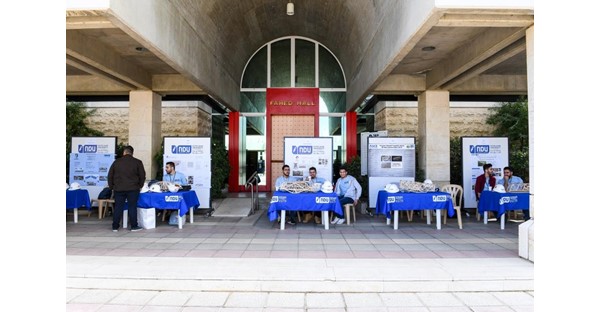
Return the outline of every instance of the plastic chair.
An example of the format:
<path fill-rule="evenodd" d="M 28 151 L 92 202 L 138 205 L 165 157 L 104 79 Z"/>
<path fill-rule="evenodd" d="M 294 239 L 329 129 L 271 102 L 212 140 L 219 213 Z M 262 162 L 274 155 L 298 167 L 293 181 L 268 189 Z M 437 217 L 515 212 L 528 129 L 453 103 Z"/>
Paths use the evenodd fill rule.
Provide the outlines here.
<path fill-rule="evenodd" d="M 347 225 L 350 225 L 350 222 L 351 212 L 353 217 L 353 222 L 356 223 L 356 208 L 354 204 L 345 204 L 344 206 Z"/>
<path fill-rule="evenodd" d="M 462 225 L 461 212 L 463 189 L 460 185 L 454 184 L 448 184 L 441 187 L 440 191 L 443 192 L 450 193 L 452 198 L 453 205 L 456 212 L 459 228 L 463 229 Z M 444 219 L 443 222 L 445 225 L 447 222 L 447 210 L 443 210 L 443 215 Z"/>
<path fill-rule="evenodd" d="M 92 202 L 92 206 L 94 202 L 98 202 L 98 218 L 101 219 L 105 217 L 106 213 L 106 212 L 109 208 L 110 207 L 114 208 L 114 202 L 115 202 L 113 198 L 109 199 L 93 199 Z M 91 215 L 91 210 L 88 215 L 88 216 Z"/>
<path fill-rule="evenodd" d="M 346 220 L 347 225 L 350 225 L 350 220 L 351 214 L 352 212 L 353 222 L 356 223 L 356 209 L 354 205 L 355 204 L 345 204 L 343 207 L 345 211 L 345 215 L 343 216 L 347 219 Z M 335 215 L 334 213 L 330 213 L 330 222 L 334 220 L 335 219 Z"/>

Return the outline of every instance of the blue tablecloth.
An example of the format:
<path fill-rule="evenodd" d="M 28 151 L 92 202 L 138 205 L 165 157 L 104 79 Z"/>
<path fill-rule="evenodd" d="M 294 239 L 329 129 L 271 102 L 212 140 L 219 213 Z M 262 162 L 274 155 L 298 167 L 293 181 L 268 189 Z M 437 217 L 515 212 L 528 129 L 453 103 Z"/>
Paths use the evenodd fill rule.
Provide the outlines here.
<path fill-rule="evenodd" d="M 529 210 L 530 194 L 522 192 L 516 193 L 501 193 L 490 191 L 482 191 L 478 205 L 478 210 L 481 215 L 486 211 L 492 211 L 496 213 L 499 218 L 507 211 L 512 210 Z"/>
<path fill-rule="evenodd" d="M 376 206 L 376 214 L 385 214 L 387 218 L 391 219 L 391 211 L 398 210 L 424 210 L 447 209 L 449 218 L 453 216 L 455 211 L 452 202 L 452 198 L 449 193 L 441 192 L 413 193 L 406 193 L 402 192 L 396 193 L 389 193 L 384 190 L 379 190 Z"/>
<path fill-rule="evenodd" d="M 271 222 L 277 219 L 277 212 L 282 210 L 291 211 L 333 211 L 338 214 L 343 214 L 342 208 L 339 202 L 337 195 L 334 193 L 325 193 L 320 191 L 315 193 L 303 193 L 295 194 L 279 191 L 274 192 L 269 208 L 268 215 Z"/>
<path fill-rule="evenodd" d="M 73 209 L 77 208 L 86 207 L 87 210 L 91 210 L 91 206 L 90 199 L 88 191 L 84 189 L 78 190 L 66 190 L 66 209 Z"/>
<path fill-rule="evenodd" d="M 155 193 L 153 192 L 141 193 L 138 201 L 137 206 L 141 208 L 155 208 L 161 210 L 175 210 L 179 209 L 179 215 L 183 216 L 192 208 L 200 205 L 199 201 L 195 191 L 191 190 L 190 191 L 176 192 L 171 192 Z"/>

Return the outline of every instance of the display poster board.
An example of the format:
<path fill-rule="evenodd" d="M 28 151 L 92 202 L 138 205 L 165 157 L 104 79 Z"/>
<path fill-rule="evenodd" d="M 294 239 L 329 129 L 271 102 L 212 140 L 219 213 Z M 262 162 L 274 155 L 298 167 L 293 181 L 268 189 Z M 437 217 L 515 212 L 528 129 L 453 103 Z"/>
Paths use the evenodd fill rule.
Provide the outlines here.
<path fill-rule="evenodd" d="M 211 184 L 211 141 L 210 137 L 164 137 L 163 171 L 163 175 L 167 174 L 164 169 L 167 162 L 174 162 L 176 172 L 182 173 L 187 177 L 188 183 L 197 194 L 200 204 L 200 208 L 211 208 L 211 202 L 210 194 Z"/>
<path fill-rule="evenodd" d="M 414 181 L 416 173 L 416 162 L 415 137 L 368 137 L 368 149 L 367 153 L 369 189 L 369 207 L 373 209 L 376 205 L 378 191 L 385 188 L 386 184 L 391 183 L 398 185 L 401 180 Z"/>
<path fill-rule="evenodd" d="M 300 181 L 309 177 L 309 168 L 314 166 L 317 170 L 317 176 L 333 183 L 333 137 L 327 137 L 320 138 L 316 137 L 284 137 L 284 163 L 290 165 L 290 176 L 295 181 Z"/>
<path fill-rule="evenodd" d="M 491 163 L 494 174 L 497 180 L 503 176 L 503 168 L 509 164 L 508 137 L 462 137 L 461 140 L 464 200 L 464 208 L 477 208 L 477 203 L 474 190 L 476 178 L 483 173 L 483 166 L 487 163 Z"/>
<path fill-rule="evenodd" d="M 82 188 L 88 190 L 91 199 L 95 199 L 103 188 L 107 186 L 107 177 L 109 169 L 115 159 L 117 142 L 117 137 L 72 137 L 69 167 L 69 184 L 76 182 L 80 184 Z"/>
<path fill-rule="evenodd" d="M 373 137 L 387 137 L 388 135 L 387 129 L 383 131 L 373 132 L 362 132 L 361 135 L 361 175 L 363 176 L 368 174 L 368 166 L 367 157 L 368 159 L 367 152 L 368 148 L 367 146 L 368 142 L 368 138 Z"/>

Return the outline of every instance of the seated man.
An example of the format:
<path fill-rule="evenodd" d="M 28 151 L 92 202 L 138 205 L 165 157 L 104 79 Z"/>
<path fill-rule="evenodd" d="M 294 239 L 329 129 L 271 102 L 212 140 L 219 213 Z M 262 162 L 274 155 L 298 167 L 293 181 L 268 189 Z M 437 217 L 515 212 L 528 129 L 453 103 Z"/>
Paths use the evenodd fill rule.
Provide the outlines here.
<path fill-rule="evenodd" d="M 327 180 L 323 179 L 325 178 L 317 177 L 317 169 L 314 167 L 310 167 L 309 170 L 309 174 L 306 179 L 311 185 L 315 183 L 319 183 L 322 184 Z M 312 218 L 313 220 L 313 212 L 305 212 L 304 215 L 303 223 L 308 223 Z M 321 222 L 321 213 L 320 211 L 316 211 L 315 213 L 314 211 L 314 217 L 315 223 L 320 224 Z"/>
<path fill-rule="evenodd" d="M 165 166 L 165 171 L 167 173 L 163 175 L 163 182 L 167 182 L 182 185 L 187 185 L 187 178 L 183 173 L 175 171 L 175 163 L 170 161 L 171 162 L 167 162 Z M 163 215 L 161 210 L 157 210 L 157 217 L 163 216 L 163 221 L 166 215 L 170 215 L 171 212 L 168 211 Z"/>
<path fill-rule="evenodd" d="M 339 170 L 340 178 L 336 182 L 335 187 L 335 191 L 338 196 L 340 200 L 340 205 L 351 204 L 357 205 L 362 192 L 362 188 L 356 179 L 352 176 L 348 174 L 346 167 L 341 166 Z M 332 222 L 332 224 L 342 224 L 346 221 L 344 215 L 335 214 L 335 218 Z"/>
<path fill-rule="evenodd" d="M 510 190 L 510 185 L 513 184 L 522 184 L 523 180 L 519 177 L 513 175 L 513 168 L 509 166 L 507 166 L 503 168 L 504 177 L 502 178 L 497 181 L 497 184 L 502 185 L 503 185 L 506 191 L 509 192 Z M 523 214 L 525 222 L 526 221 L 530 219 L 530 217 L 529 210 L 523 210 Z"/>
<path fill-rule="evenodd" d="M 166 173 L 163 177 L 163 182 L 168 182 L 181 185 L 187 185 L 187 178 L 184 174 L 180 172 L 176 172 L 174 162 L 167 162 L 165 168 Z"/>
<path fill-rule="evenodd" d="M 483 167 L 484 173 L 478 176 L 475 183 L 474 189 L 477 201 L 479 201 L 481 194 L 484 190 L 490 191 L 496 186 L 496 181 L 493 173 L 492 164 L 486 163 Z M 477 208 L 475 209 L 476 215 L 478 215 Z M 465 214 L 469 217 L 468 213 Z M 479 216 L 477 218 L 479 221 Z"/>
<path fill-rule="evenodd" d="M 282 176 L 280 176 L 276 179 L 275 184 L 275 189 L 277 192 L 280 188 L 282 184 L 295 181 L 290 177 L 290 169 L 289 165 L 285 164 L 282 167 Z M 289 217 L 289 218 L 286 223 L 291 225 L 295 225 L 296 224 L 296 220 L 295 213 L 288 213 Z"/>

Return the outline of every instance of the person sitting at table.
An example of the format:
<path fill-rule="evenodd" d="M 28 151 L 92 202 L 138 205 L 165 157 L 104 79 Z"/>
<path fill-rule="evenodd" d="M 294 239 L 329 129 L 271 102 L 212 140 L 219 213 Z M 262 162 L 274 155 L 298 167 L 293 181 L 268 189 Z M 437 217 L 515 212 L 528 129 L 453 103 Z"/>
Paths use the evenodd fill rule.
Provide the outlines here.
<path fill-rule="evenodd" d="M 170 161 L 165 164 L 165 170 L 166 174 L 163 177 L 163 182 L 167 182 L 175 184 L 183 185 L 187 185 L 187 177 L 183 173 L 175 171 L 175 162 Z M 164 216 L 162 214 L 162 210 L 157 210 L 156 217 L 165 217 L 170 216 L 171 212 L 167 211 Z"/>
<path fill-rule="evenodd" d="M 325 178 L 317 177 L 317 169 L 314 167 L 310 167 L 309 170 L 309 174 L 306 178 L 305 180 L 308 181 L 310 185 L 312 185 L 316 183 L 322 184 L 327 180 L 323 179 Z M 320 224 L 321 222 L 321 212 L 319 211 L 315 211 L 313 215 L 313 212 L 305 212 L 304 214 L 303 223 L 307 223 L 314 218 L 315 222 L 315 223 Z"/>
<path fill-rule="evenodd" d="M 496 184 L 496 180 L 494 176 L 492 168 L 492 164 L 486 163 L 488 164 L 483 165 L 483 169 L 484 173 L 480 175 L 476 178 L 475 187 L 474 189 L 477 201 L 479 201 L 482 192 L 485 190 L 491 191 Z M 467 213 L 467 217 L 469 216 Z M 476 210 L 477 212 L 477 207 Z"/>
<path fill-rule="evenodd" d="M 514 171 L 512 167 L 508 166 L 507 166 L 503 168 L 503 172 L 504 176 L 497 181 L 497 184 L 502 185 L 503 185 L 506 191 L 510 192 L 511 188 L 509 186 L 512 184 L 523 184 L 523 180 L 519 177 L 514 175 L 513 174 Z M 525 222 L 526 221 L 530 219 L 530 217 L 529 210 L 523 210 L 523 214 Z"/>
<path fill-rule="evenodd" d="M 285 164 L 282 167 L 282 176 L 280 176 L 276 179 L 275 184 L 275 188 L 278 192 L 282 184 L 295 181 L 290 177 L 290 169 L 289 165 Z M 289 213 L 289 218 L 286 223 L 291 225 L 295 225 L 297 221 L 294 213 Z"/>
<path fill-rule="evenodd" d="M 187 185 L 187 178 L 183 173 L 175 171 L 175 163 L 170 161 L 166 163 L 165 168 L 166 173 L 163 177 L 163 182 L 168 182 L 181 185 Z"/>
<path fill-rule="evenodd" d="M 348 175 L 347 170 L 345 166 L 341 166 L 339 170 L 340 178 L 336 181 L 335 188 L 335 193 L 337 194 L 340 201 L 340 205 L 343 206 L 346 204 L 352 204 L 357 205 L 362 192 L 362 188 L 354 176 Z M 335 213 L 335 217 L 331 224 L 342 224 L 346 221 L 342 209 L 342 215 Z"/>

